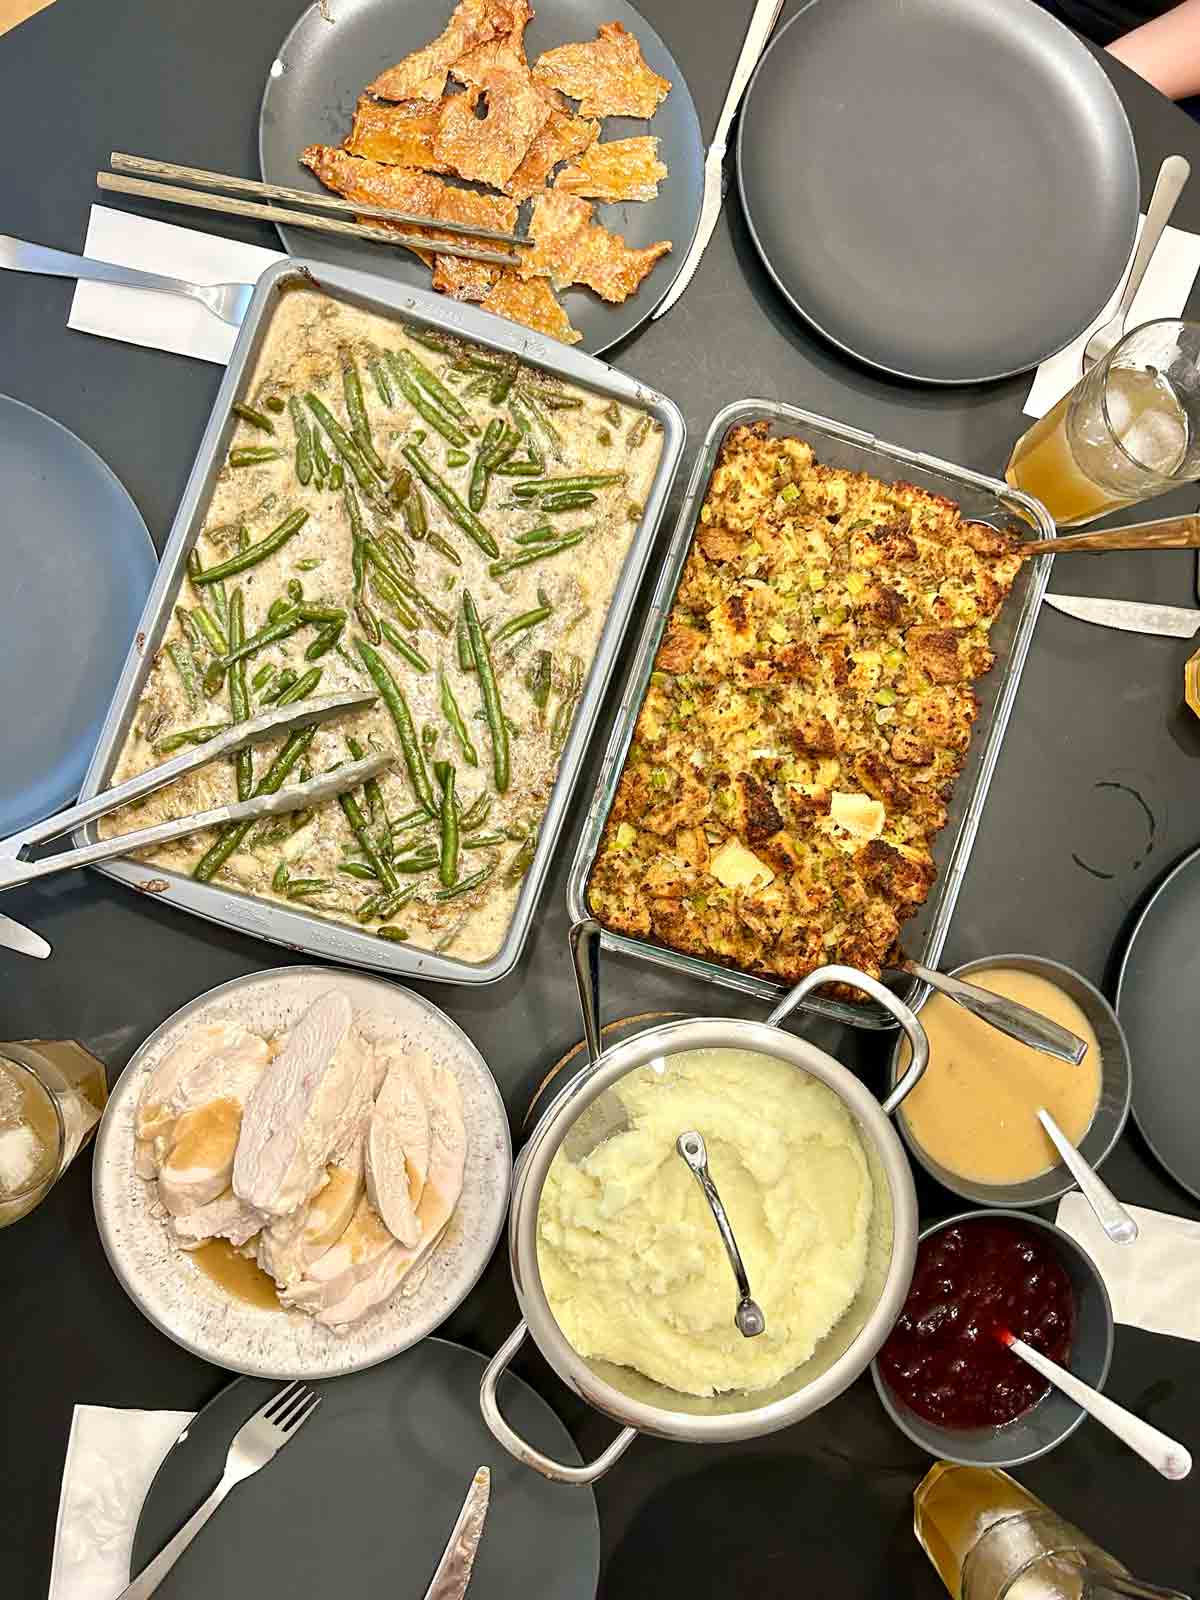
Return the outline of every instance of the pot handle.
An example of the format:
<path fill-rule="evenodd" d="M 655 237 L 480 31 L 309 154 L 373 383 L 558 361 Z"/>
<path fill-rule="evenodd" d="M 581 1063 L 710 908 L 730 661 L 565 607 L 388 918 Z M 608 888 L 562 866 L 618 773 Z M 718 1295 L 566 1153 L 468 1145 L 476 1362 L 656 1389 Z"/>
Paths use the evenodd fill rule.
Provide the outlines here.
<path fill-rule="evenodd" d="M 826 984 L 841 983 L 861 990 L 882 1005 L 896 1020 L 907 1036 L 911 1052 L 911 1060 L 908 1070 L 880 1105 L 888 1116 L 895 1111 L 924 1074 L 928 1063 L 928 1042 L 926 1033 L 916 1014 L 880 981 L 851 967 L 830 964 L 817 969 L 807 975 L 784 997 L 767 1018 L 768 1024 L 777 1026 L 815 989 Z"/>
<path fill-rule="evenodd" d="M 480 1407 L 484 1422 L 494 1437 L 514 1458 L 553 1481 L 586 1486 L 600 1478 L 615 1463 L 637 1436 L 637 1430 L 626 1426 L 600 1456 L 578 1467 L 559 1462 L 541 1453 L 513 1429 L 500 1412 L 496 1393 L 498 1382 L 526 1338 L 527 1326 L 522 1320 L 487 1366 L 480 1385 Z"/>

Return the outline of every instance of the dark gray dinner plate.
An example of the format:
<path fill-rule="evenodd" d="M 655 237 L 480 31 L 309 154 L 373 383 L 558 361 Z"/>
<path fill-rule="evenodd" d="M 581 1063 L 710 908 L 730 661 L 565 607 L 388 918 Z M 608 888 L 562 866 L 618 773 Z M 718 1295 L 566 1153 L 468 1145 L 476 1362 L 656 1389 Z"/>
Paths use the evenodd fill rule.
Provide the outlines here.
<path fill-rule="evenodd" d="M 650 24 L 623 0 L 540 0 L 524 37 L 529 61 L 554 45 L 592 40 L 600 23 L 617 21 L 638 38 L 646 63 L 673 85 L 652 119 L 605 118 L 600 136 L 606 141 L 649 133 L 660 138 L 659 155 L 670 169 L 655 201 L 596 206 L 595 219 L 639 248 L 664 238 L 673 242 L 671 253 L 658 261 L 637 292 L 619 305 L 609 305 L 585 287 L 571 287 L 560 296 L 573 325 L 583 336 L 577 348 L 595 355 L 624 339 L 650 315 L 673 281 L 697 226 L 701 201 L 704 151 L 696 110 L 679 66 Z M 323 186 L 298 160 L 299 151 L 313 143 L 338 145 L 349 135 L 357 96 L 382 70 L 439 35 L 453 7 L 450 0 L 325 0 L 311 5 L 288 34 L 269 73 L 261 107 L 259 135 L 260 165 L 264 181 L 317 191 Z M 291 253 L 429 288 L 430 271 L 409 251 L 292 228 L 279 228 L 285 246 Z"/>
<path fill-rule="evenodd" d="M 893 374 L 935 384 L 981 382 L 1028 370 L 1078 336 L 1101 310 L 1122 277 L 1135 239 L 1140 186 L 1133 137 L 1120 100 L 1097 61 L 1070 31 L 1028 0 L 811 0 L 778 35 L 757 68 L 742 114 L 737 141 L 738 179 L 750 230 L 769 272 L 795 309 L 843 350 Z"/>
<path fill-rule="evenodd" d="M 592 1489 L 554 1484 L 513 1460 L 493 1439 L 480 1418 L 477 1392 L 486 1361 L 464 1347 L 431 1338 L 393 1360 L 357 1374 L 311 1385 L 323 1398 L 315 1413 L 267 1466 L 237 1487 L 156 1591 L 165 1600 L 261 1600 L 272 1597 L 370 1600 L 424 1595 L 478 1465 L 492 1468 L 490 1506 L 471 1581 L 471 1595 L 500 1600 L 593 1600 L 599 1570 L 599 1527 Z M 135 1531 L 131 1571 L 140 1571 L 216 1486 L 233 1433 L 281 1386 L 244 1377 L 220 1392 L 198 1415 L 168 1453 L 151 1484 Z M 510 1372 L 502 1380 L 498 1398 L 506 1415 L 538 1447 L 573 1465 L 581 1460 L 565 1428 L 542 1399 Z"/>
<path fill-rule="evenodd" d="M 0 723 L 0 836 L 17 831 L 69 804 L 78 793 L 155 574 L 156 556 L 146 525 L 124 487 L 96 453 L 60 423 L 15 399 L 0 395 L 0 524 L 4 528 L 5 576 L 0 588 L 0 682 L 5 710 Z"/>
<path fill-rule="evenodd" d="M 1139 1128 L 1156 1157 L 1181 1186 L 1200 1199 L 1200 1090 L 1197 1075 L 1197 1041 L 1200 1025 L 1200 849 L 1183 859 L 1157 887 L 1138 918 L 1121 962 L 1115 1007 L 1127 1037 L 1133 1069 L 1132 1113 Z"/>

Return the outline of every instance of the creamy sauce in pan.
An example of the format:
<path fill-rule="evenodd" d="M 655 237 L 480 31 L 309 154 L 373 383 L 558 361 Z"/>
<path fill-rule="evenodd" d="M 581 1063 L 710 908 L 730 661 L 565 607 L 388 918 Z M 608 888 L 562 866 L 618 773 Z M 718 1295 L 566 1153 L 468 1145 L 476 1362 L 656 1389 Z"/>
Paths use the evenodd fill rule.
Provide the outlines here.
<path fill-rule="evenodd" d="M 490 631 L 546 602 L 554 609 L 547 621 L 497 646 L 492 655 L 510 730 L 511 786 L 495 794 L 491 744 L 476 673 L 460 670 L 456 642 L 421 617 L 418 631 L 408 631 L 368 584 L 370 603 L 431 665 L 427 674 L 417 670 L 383 640 L 377 648 L 408 700 L 417 729 L 437 732 L 425 765 L 451 760 L 464 812 L 486 793 L 493 797 L 487 820 L 465 832 L 503 839 L 461 851 L 459 880 L 491 866 L 488 881 L 461 898 L 437 902 L 438 869 L 400 879 L 417 887 L 416 897 L 390 920 L 413 944 L 468 961 L 486 960 L 499 949 L 513 915 L 531 839 L 540 825 L 559 764 L 551 730 L 574 715 L 572 687 L 590 668 L 620 570 L 661 455 L 661 428 L 638 423 L 643 414 L 575 388 L 554 385 L 582 404 L 544 412 L 562 437 L 558 449 L 534 426 L 548 476 L 623 470 L 625 480 L 597 490 L 596 504 L 550 516 L 511 500 L 520 478 L 494 476 L 480 517 L 506 557 L 522 553 L 513 536 L 550 520 L 558 536 L 591 526 L 582 544 L 497 578 L 488 574 L 488 559 L 422 486 L 429 527 L 455 549 L 458 566 L 425 543 L 413 543 L 412 583 L 440 610 L 457 619 L 465 586 Z M 269 609 L 292 581 L 302 584 L 304 603 L 344 608 L 351 613 L 338 645 L 312 663 L 304 655 L 321 630 L 313 624 L 253 655 L 246 664 L 251 716 L 266 709 L 252 683 L 263 668 L 323 671 L 314 696 L 370 684 L 354 649 L 352 542 L 344 494 L 298 483 L 292 417 L 266 406 L 312 390 L 347 429 L 340 352 L 349 348 L 357 360 L 375 447 L 392 479 L 415 432 L 424 429 L 421 450 L 465 502 L 478 439 L 471 437 L 467 465 L 449 465 L 450 445 L 410 407 L 393 378 L 394 405 L 383 403 L 367 368 L 373 352 L 408 349 L 466 403 L 481 432 L 492 417 L 508 415 L 486 392 L 465 398 L 475 374 L 447 375 L 451 359 L 408 339 L 400 322 L 336 301 L 306 286 L 282 294 L 243 398 L 272 419 L 274 435 L 239 420 L 230 440 L 231 449 L 278 446 L 279 459 L 220 472 L 197 548 L 204 568 L 236 555 L 241 526 L 258 542 L 299 507 L 310 514 L 302 528 L 276 553 L 225 583 L 242 594 L 247 638 L 267 625 Z M 267 818 L 211 881 L 321 916 L 374 929 L 356 916 L 379 886 L 339 872 L 339 864 L 363 857 L 336 800 L 291 824 Z M 184 729 L 230 722 L 229 682 L 190 701 L 168 647 L 191 649 L 201 679 L 213 656 L 189 638 L 184 614 L 213 596 L 184 580 L 112 781 L 124 781 L 165 759 L 162 742 Z M 214 763 L 99 825 L 104 837 L 236 800 L 233 763 Z M 392 719 L 382 704 L 321 727 L 290 783 L 348 760 L 347 737 L 376 748 L 399 751 Z M 190 873 L 216 840 L 210 831 L 148 853 L 144 859 Z M 380 781 L 392 824 L 417 809 L 405 763 L 401 759 Z M 450 682 L 479 759 L 470 766 L 440 707 L 440 674 Z M 525 679 L 542 649 L 554 656 L 553 689 L 540 714 Z M 281 862 L 289 885 L 313 879 L 329 886 L 293 899 L 273 885 Z M 396 836 L 398 850 L 425 836 L 436 846 L 439 826 L 433 821 Z M 405 527 L 400 511 L 379 517 L 363 502 L 367 530 Z M 282 740 L 254 749 L 256 781 L 281 747 Z M 304 408 L 331 461 L 334 451 Z"/>

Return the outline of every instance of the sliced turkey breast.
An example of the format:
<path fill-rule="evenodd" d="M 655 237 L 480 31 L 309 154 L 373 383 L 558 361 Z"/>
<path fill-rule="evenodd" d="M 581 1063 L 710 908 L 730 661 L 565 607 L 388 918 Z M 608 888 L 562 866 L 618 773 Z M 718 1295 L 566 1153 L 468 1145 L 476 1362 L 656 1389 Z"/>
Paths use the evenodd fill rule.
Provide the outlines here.
<path fill-rule="evenodd" d="M 170 1151 L 159 1172 L 158 1193 L 166 1209 L 174 1215 L 184 1215 L 208 1204 L 229 1187 L 242 1119 L 242 1104 L 234 1097 L 221 1097 L 183 1114 L 174 1124 Z"/>
<path fill-rule="evenodd" d="M 186 1214 L 169 1217 L 168 1226 L 172 1238 L 184 1249 L 194 1249 L 214 1238 L 226 1238 L 239 1249 L 259 1232 L 265 1222 L 262 1214 L 238 1198 L 230 1187 L 209 1203 Z"/>
<path fill-rule="evenodd" d="M 180 1041 L 148 1077 L 140 1095 L 135 1122 L 138 1171 L 151 1178 L 168 1154 L 175 1124 L 182 1115 L 218 1098 L 231 1098 L 242 1104 L 270 1058 L 270 1048 L 265 1040 L 232 1021 L 197 1024 L 188 1030 Z"/>
<path fill-rule="evenodd" d="M 327 1182 L 308 1204 L 287 1217 L 275 1220 L 258 1238 L 258 1264 L 284 1288 L 302 1278 L 310 1265 L 331 1248 L 346 1231 L 363 1196 L 364 1184 L 361 1158 L 353 1165 L 330 1165 L 327 1169 Z"/>
<path fill-rule="evenodd" d="M 328 1299 L 337 1300 L 350 1291 L 360 1278 L 368 1274 L 377 1260 L 395 1246 L 396 1241 L 364 1194 L 348 1226 L 334 1244 L 310 1265 L 303 1279 L 281 1290 L 280 1297 L 284 1303 L 312 1312 L 320 1309 Z"/>
<path fill-rule="evenodd" d="M 429 1167 L 416 1217 L 420 1227 L 419 1242 L 412 1248 L 396 1243 L 359 1268 L 351 1282 L 345 1273 L 323 1282 L 321 1292 L 302 1302 L 321 1324 L 334 1328 L 348 1325 L 391 1298 L 405 1275 L 429 1255 L 451 1218 L 461 1194 L 467 1147 L 459 1089 L 452 1073 L 427 1064 L 422 1074 L 431 1132 Z"/>
<path fill-rule="evenodd" d="M 271 1217 L 283 1217 L 308 1200 L 322 1182 L 326 1166 L 348 1152 L 361 1134 L 369 1114 L 376 1072 L 373 1047 L 354 1029 L 352 1007 L 344 992 L 335 989 L 318 998 L 292 1031 L 284 1047 L 263 1073 L 246 1102 L 233 1173 L 234 1193 Z"/>
<path fill-rule="evenodd" d="M 418 1061 L 398 1055 L 392 1059 L 372 1111 L 365 1139 L 366 1189 L 372 1204 L 397 1240 L 410 1248 L 421 1239 L 417 1211 L 428 1170 L 430 1151 L 430 1118 L 421 1087 L 422 1077 L 428 1074 L 428 1059 L 423 1057 Z"/>

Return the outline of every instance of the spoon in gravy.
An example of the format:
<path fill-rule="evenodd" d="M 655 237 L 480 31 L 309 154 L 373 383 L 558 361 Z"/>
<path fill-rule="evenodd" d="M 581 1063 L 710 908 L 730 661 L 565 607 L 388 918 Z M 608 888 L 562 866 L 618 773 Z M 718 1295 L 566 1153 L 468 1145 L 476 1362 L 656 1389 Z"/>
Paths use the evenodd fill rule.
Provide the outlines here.
<path fill-rule="evenodd" d="M 1117 1244 L 1131 1244 L 1138 1238 L 1138 1225 L 1112 1192 L 1069 1140 L 1051 1114 L 1042 1106 L 1037 1109 L 1038 1118 L 1107 1236 Z"/>

